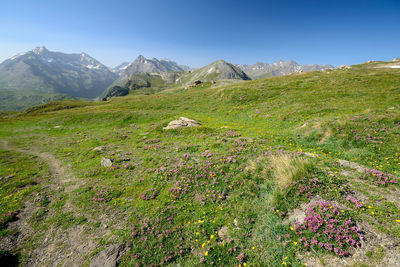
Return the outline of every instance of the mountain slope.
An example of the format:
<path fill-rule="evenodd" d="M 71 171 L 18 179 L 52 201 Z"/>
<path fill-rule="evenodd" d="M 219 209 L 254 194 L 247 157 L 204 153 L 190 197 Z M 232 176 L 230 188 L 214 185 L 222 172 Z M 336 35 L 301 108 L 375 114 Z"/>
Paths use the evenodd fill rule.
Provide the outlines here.
<path fill-rule="evenodd" d="M 160 91 L 174 85 L 176 80 L 180 76 L 180 72 L 164 72 L 160 73 L 144 73 L 132 74 L 126 83 L 122 85 L 114 85 L 110 87 L 99 97 L 103 100 L 107 100 L 112 97 L 117 96 L 123 96 L 127 94 L 131 91 L 135 91 L 139 89 L 146 88 L 151 88 L 151 90 L 146 90 L 148 94 Z"/>
<path fill-rule="evenodd" d="M 101 94 L 118 76 L 113 73 L 105 66 L 95 59 L 84 53 L 78 54 L 67 54 L 59 52 L 53 52 L 48 50 L 44 47 L 38 47 L 31 51 L 17 55 L 7 60 L 0 64 L 0 92 L 11 94 L 31 93 L 33 92 L 39 96 L 43 94 L 59 94 L 74 97 L 94 98 Z M 0 102 L 0 109 L 3 109 L 5 103 Z"/>
<path fill-rule="evenodd" d="M 141 55 L 139 55 L 133 62 L 126 65 L 119 65 L 120 68 L 124 68 L 122 72 L 120 73 L 120 77 L 112 83 L 109 87 L 110 88 L 114 86 L 124 86 L 128 82 L 132 75 L 143 73 L 148 73 L 152 74 L 156 73 L 175 72 L 181 72 L 187 69 L 187 66 L 179 66 L 176 62 L 168 60 L 159 60 L 155 58 L 150 60 Z"/>
<path fill-rule="evenodd" d="M 334 67 L 331 65 L 319 65 L 315 64 L 311 65 L 301 65 L 294 61 L 286 61 L 280 60 L 270 64 L 266 63 L 258 62 L 252 65 L 239 64 L 235 66 L 237 66 L 252 78 L 255 79 L 284 75 L 290 74 L 296 72 L 305 72 L 326 69 L 331 69 Z"/>
<path fill-rule="evenodd" d="M 209 82 L 213 80 L 250 80 L 250 77 L 238 67 L 234 65 L 223 60 L 218 60 L 196 71 L 184 73 L 181 77 L 177 79 L 177 84 L 190 84 L 197 80 L 204 82 Z"/>
<path fill-rule="evenodd" d="M 112 72 L 118 75 L 121 75 L 124 70 L 132 63 L 128 62 L 124 62 L 120 64 L 115 67 L 110 69 Z"/>

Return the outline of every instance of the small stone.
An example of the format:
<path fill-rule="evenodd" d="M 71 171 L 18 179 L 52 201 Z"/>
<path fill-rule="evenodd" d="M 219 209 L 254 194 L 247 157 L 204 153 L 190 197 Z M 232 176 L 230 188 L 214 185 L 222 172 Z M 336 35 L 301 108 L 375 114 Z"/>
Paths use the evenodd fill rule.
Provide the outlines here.
<path fill-rule="evenodd" d="M 104 146 L 98 146 L 100 147 L 96 147 L 91 150 L 93 151 L 102 152 L 106 149 L 105 148 Z"/>
<path fill-rule="evenodd" d="M 221 239 L 225 240 L 226 238 L 227 236 L 228 238 L 228 228 L 227 226 L 223 226 L 218 232 L 218 235 Z"/>
<path fill-rule="evenodd" d="M 101 165 L 104 167 L 110 167 L 112 166 L 112 162 L 111 159 L 105 158 L 103 157 L 101 160 Z"/>
<path fill-rule="evenodd" d="M 343 167 L 346 167 L 354 169 L 359 172 L 364 172 L 366 168 L 365 167 L 354 162 L 346 161 L 348 160 L 339 159 L 339 165 Z"/>

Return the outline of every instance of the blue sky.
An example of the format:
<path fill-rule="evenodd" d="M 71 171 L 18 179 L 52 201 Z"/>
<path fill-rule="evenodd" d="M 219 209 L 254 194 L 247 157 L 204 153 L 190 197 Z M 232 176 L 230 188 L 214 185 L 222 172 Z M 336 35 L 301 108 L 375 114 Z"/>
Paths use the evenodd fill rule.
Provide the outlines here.
<path fill-rule="evenodd" d="M 306 1 L 277 0 L 273 1 L 231 1 L 151 0 L 136 1 L 72 0 L 67 1 L 61 0 L 50 1 L 38 0 L 0 0 L 0 62 L 18 53 L 30 50 L 37 46 L 45 45 L 49 50 L 71 53 L 86 52 L 108 66 L 114 66 L 124 61 L 133 61 L 140 53 L 146 57 L 168 58 L 182 64 L 199 67 L 221 58 L 234 63 L 252 64 L 258 61 L 271 62 L 281 59 L 286 60 L 292 59 L 302 64 L 355 64 L 371 60 L 389 60 L 400 56 L 400 0 L 390 1 L 381 0 L 375 1 L 364 0 Z"/>

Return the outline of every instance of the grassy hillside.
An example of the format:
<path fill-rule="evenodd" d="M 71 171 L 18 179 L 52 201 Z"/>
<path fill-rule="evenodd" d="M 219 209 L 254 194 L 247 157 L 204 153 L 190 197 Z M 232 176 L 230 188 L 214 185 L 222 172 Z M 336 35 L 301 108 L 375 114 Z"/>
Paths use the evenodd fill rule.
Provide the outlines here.
<path fill-rule="evenodd" d="M 398 183 L 400 168 L 400 69 L 375 69 L 378 63 L 355 65 L 351 69 L 299 74 L 213 87 L 209 84 L 205 86 L 165 91 L 152 95 L 132 95 L 114 98 L 108 102 L 89 103 L 76 101 L 75 104 L 51 103 L 20 114 L 4 115 L 1 121 L 0 138 L 8 142 L 1 159 L 4 169 L 14 165 L 6 160 L 10 154 L 34 151 L 35 160 L 60 171 L 53 171 L 47 187 L 38 187 L 34 191 L 47 198 L 46 202 L 33 202 L 35 212 L 29 219 L 30 230 L 28 241 L 16 244 L 17 249 L 8 249 L 8 253 L 19 253 L 21 262 L 26 263 L 33 258 L 39 258 L 36 263 L 45 263 L 52 254 L 52 262 L 58 264 L 89 264 L 90 257 L 114 243 L 127 245 L 126 252 L 121 262 L 122 266 L 180 265 L 263 266 L 340 265 L 367 266 L 381 264 L 389 266 L 399 262 L 396 244 L 400 238 L 400 193 Z M 162 129 L 168 122 L 182 116 L 197 120 L 202 126 L 168 131 Z M 112 159 L 112 167 L 101 167 L 102 158 Z M 10 210 L 24 214 L 25 208 L 17 205 Z M 33 169 L 38 163 L 20 158 Z M 4 200 L 11 191 L 2 186 Z M 18 220 L 3 227 L 17 227 Z M 25 196 L 26 204 L 33 199 Z M 0 244 L 8 237 L 6 232 Z"/>
<path fill-rule="evenodd" d="M 23 110 L 27 108 L 33 106 L 38 105 L 52 101 L 68 99 L 73 99 L 73 97 L 66 95 L 62 94 L 37 92 L 9 91 L 0 91 L 0 106 L 2 111 L 10 111 Z"/>

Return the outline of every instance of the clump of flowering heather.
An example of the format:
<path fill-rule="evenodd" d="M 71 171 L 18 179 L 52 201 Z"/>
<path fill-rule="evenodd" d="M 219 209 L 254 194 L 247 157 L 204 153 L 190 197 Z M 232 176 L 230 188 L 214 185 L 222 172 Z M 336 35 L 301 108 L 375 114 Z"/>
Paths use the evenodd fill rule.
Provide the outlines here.
<path fill-rule="evenodd" d="M 229 130 L 229 131 L 225 133 L 226 137 L 236 137 L 241 136 L 241 134 L 232 130 Z"/>
<path fill-rule="evenodd" d="M 364 205 L 364 203 L 358 199 L 353 196 L 349 194 L 349 195 L 346 196 L 345 200 L 350 202 L 351 203 L 355 206 L 355 208 L 359 209 L 363 207 Z"/>
<path fill-rule="evenodd" d="M 339 256 L 345 256 L 349 255 L 348 248 L 352 247 L 357 248 L 361 246 L 360 242 L 363 238 L 363 235 L 360 230 L 348 215 L 342 210 L 341 210 L 330 201 L 321 201 L 311 205 L 306 212 L 306 217 L 303 222 L 296 222 L 295 226 L 291 228 L 294 232 L 293 241 L 293 245 L 299 245 L 307 249 L 315 249 L 327 251 L 334 253 Z"/>
<path fill-rule="evenodd" d="M 9 211 L 8 213 L 3 214 L 1 218 L 0 219 L 0 230 L 6 227 L 7 223 L 13 220 L 15 217 L 17 213 L 13 211 Z"/>
<path fill-rule="evenodd" d="M 98 192 L 92 199 L 92 201 L 101 202 L 108 202 L 115 198 L 118 198 L 121 194 L 121 192 L 117 190 L 114 190 L 109 188 L 107 189 L 103 189 Z"/>
<path fill-rule="evenodd" d="M 317 191 L 321 184 L 317 177 L 315 176 L 313 177 L 308 177 L 310 178 L 302 177 L 296 181 L 293 182 L 287 186 L 286 187 L 286 188 L 290 188 L 288 193 L 292 193 L 298 195 L 305 195 L 306 198 L 309 198 L 313 196 L 315 191 Z"/>
<path fill-rule="evenodd" d="M 159 193 L 157 189 L 158 188 L 154 188 L 152 189 L 151 189 L 147 192 L 141 194 L 141 198 L 144 200 L 148 200 L 155 199 L 155 198 L 158 194 Z"/>
<path fill-rule="evenodd" d="M 157 144 L 153 144 L 145 146 L 142 148 L 145 150 L 157 150 L 161 148 L 161 145 Z"/>
<path fill-rule="evenodd" d="M 374 169 L 365 169 L 365 171 L 364 178 L 369 180 L 373 181 L 374 184 L 381 186 L 387 186 L 390 184 L 395 184 L 398 182 L 397 181 L 396 177 L 391 174 L 386 173 L 382 171 Z"/>
<path fill-rule="evenodd" d="M 130 242 L 128 242 L 128 247 L 133 258 L 134 266 L 159 266 L 167 264 L 177 258 L 183 256 L 190 250 L 184 237 L 183 227 L 176 224 L 174 220 L 177 213 L 166 208 L 158 211 L 160 216 L 153 218 L 143 217 L 139 216 L 137 222 L 131 227 Z"/>
<path fill-rule="evenodd" d="M 306 177 L 302 177 L 297 179 L 276 192 L 274 196 L 274 206 L 279 207 L 280 212 L 278 213 L 283 215 L 289 210 L 295 207 L 300 203 L 308 202 L 312 197 L 324 191 L 326 186 L 322 180 L 316 175 Z"/>

